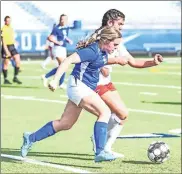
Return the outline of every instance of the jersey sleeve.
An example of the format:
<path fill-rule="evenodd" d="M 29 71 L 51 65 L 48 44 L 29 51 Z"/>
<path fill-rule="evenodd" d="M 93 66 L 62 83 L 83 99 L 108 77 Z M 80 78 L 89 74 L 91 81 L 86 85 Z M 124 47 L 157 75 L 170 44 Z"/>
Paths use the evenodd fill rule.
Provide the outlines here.
<path fill-rule="evenodd" d="M 51 33 L 51 35 L 57 36 L 57 29 L 58 28 L 54 27 Z"/>
<path fill-rule="evenodd" d="M 88 62 L 86 61 L 91 62 L 95 60 L 96 60 L 97 56 L 96 52 L 92 49 L 88 47 L 87 47 L 85 48 L 84 48 L 76 50 L 76 51 L 79 56 L 81 60 L 81 62 Z"/>

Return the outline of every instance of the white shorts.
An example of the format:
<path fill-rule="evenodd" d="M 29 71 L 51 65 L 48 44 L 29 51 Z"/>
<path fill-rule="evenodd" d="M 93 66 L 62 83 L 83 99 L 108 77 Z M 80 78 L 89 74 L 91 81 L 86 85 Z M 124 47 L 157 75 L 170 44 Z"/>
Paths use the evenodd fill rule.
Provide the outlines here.
<path fill-rule="evenodd" d="M 67 94 L 69 99 L 78 106 L 83 98 L 87 96 L 92 95 L 94 91 L 78 79 L 75 79 L 75 77 L 71 75 L 70 76 L 68 80 L 67 87 Z"/>
<path fill-rule="evenodd" d="M 67 51 L 65 47 L 59 46 L 54 46 L 53 53 L 55 57 L 56 59 L 56 57 L 61 58 L 66 58 L 67 56 Z"/>

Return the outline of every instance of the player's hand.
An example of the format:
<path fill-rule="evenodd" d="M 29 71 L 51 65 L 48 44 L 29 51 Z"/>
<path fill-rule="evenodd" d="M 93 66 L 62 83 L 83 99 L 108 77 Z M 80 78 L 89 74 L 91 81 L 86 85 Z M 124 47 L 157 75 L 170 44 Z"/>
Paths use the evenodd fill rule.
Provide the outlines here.
<path fill-rule="evenodd" d="M 51 91 L 54 92 L 57 88 L 58 84 L 57 86 L 57 81 L 55 80 L 51 80 L 48 86 Z"/>
<path fill-rule="evenodd" d="M 163 63 L 163 59 L 162 55 L 158 54 L 157 54 L 154 56 L 154 60 L 153 60 L 156 65 L 159 65 L 162 61 Z"/>
<path fill-rule="evenodd" d="M 117 64 L 124 66 L 124 65 L 128 64 L 128 60 L 124 58 L 117 58 Z"/>
<path fill-rule="evenodd" d="M 60 41 L 59 44 L 61 46 L 64 44 L 63 41 Z"/>

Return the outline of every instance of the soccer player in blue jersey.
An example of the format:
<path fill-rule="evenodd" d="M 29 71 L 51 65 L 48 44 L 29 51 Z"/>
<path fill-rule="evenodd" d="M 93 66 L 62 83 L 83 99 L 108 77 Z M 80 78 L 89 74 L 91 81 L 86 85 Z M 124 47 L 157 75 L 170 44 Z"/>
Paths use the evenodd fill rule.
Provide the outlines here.
<path fill-rule="evenodd" d="M 121 35 L 119 31 L 113 27 L 104 27 L 100 32 L 100 33 L 89 39 L 87 47 L 78 49 L 73 54 L 68 57 L 62 62 L 58 68 L 54 78 L 49 84 L 49 88 L 53 91 L 57 88 L 58 82 L 63 73 L 67 71 L 70 64 L 76 64 L 69 78 L 67 89 L 67 92 L 69 100 L 68 101 L 61 118 L 50 122 L 45 125 L 36 132 L 32 133 L 25 132 L 23 136 L 24 141 L 21 150 L 21 154 L 24 158 L 33 144 L 34 143 L 44 139 L 55 134 L 60 131 L 70 129 L 77 121 L 82 109 L 84 109 L 98 117 L 98 119 L 95 123 L 94 128 L 94 134 L 96 143 L 96 147 L 95 162 L 108 161 L 114 160 L 115 158 L 112 154 L 104 151 L 104 147 L 106 142 L 107 136 L 107 127 L 111 112 L 110 110 L 97 93 L 94 92 L 95 89 L 99 80 L 99 73 L 101 67 L 108 63 L 114 63 L 112 62 L 108 62 L 108 53 L 112 52 L 117 48 L 121 41 Z"/>
<path fill-rule="evenodd" d="M 64 14 L 63 13 L 60 17 L 60 20 L 58 25 L 54 27 L 49 37 L 48 38 L 49 41 L 54 43 L 54 55 L 56 58 L 58 62 L 58 64 L 62 64 L 61 63 L 67 56 L 66 44 L 69 43 L 69 44 L 73 44 L 72 40 L 69 37 L 68 39 L 69 27 L 67 26 L 68 20 L 68 16 Z M 44 86 L 47 86 L 47 79 L 55 74 L 57 68 L 55 68 L 53 69 L 45 75 L 42 76 L 42 81 L 43 79 Z M 61 78 L 60 77 L 59 85 L 61 88 L 65 88 L 64 82 L 65 76 L 65 72 Z"/>

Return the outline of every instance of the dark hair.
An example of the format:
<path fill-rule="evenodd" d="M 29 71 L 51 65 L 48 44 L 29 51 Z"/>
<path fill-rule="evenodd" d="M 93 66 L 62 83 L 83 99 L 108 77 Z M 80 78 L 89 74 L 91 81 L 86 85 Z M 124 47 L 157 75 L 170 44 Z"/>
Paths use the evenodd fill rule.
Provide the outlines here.
<path fill-rule="evenodd" d="M 9 18 L 11 17 L 9 16 L 5 16 L 4 21 L 5 21 Z"/>
<path fill-rule="evenodd" d="M 120 17 L 123 18 L 125 21 L 125 15 L 120 11 L 115 9 L 111 9 L 109 10 L 103 15 L 102 22 L 102 27 L 106 26 L 108 21 L 111 20 L 117 20 L 119 16 Z"/>
<path fill-rule="evenodd" d="M 102 24 L 100 28 L 96 29 L 94 33 L 88 38 L 84 41 L 81 41 L 77 43 L 77 48 L 79 48 L 84 47 L 88 45 L 90 39 L 95 38 L 101 31 L 105 26 L 107 26 L 108 21 L 111 20 L 117 20 L 119 16 L 120 17 L 124 19 L 122 20 L 125 20 L 125 15 L 120 11 L 115 9 L 111 9 L 107 11 L 103 16 L 102 20 Z"/>
<path fill-rule="evenodd" d="M 64 16 L 68 16 L 65 14 L 61 14 L 60 17 L 61 18 Z"/>

